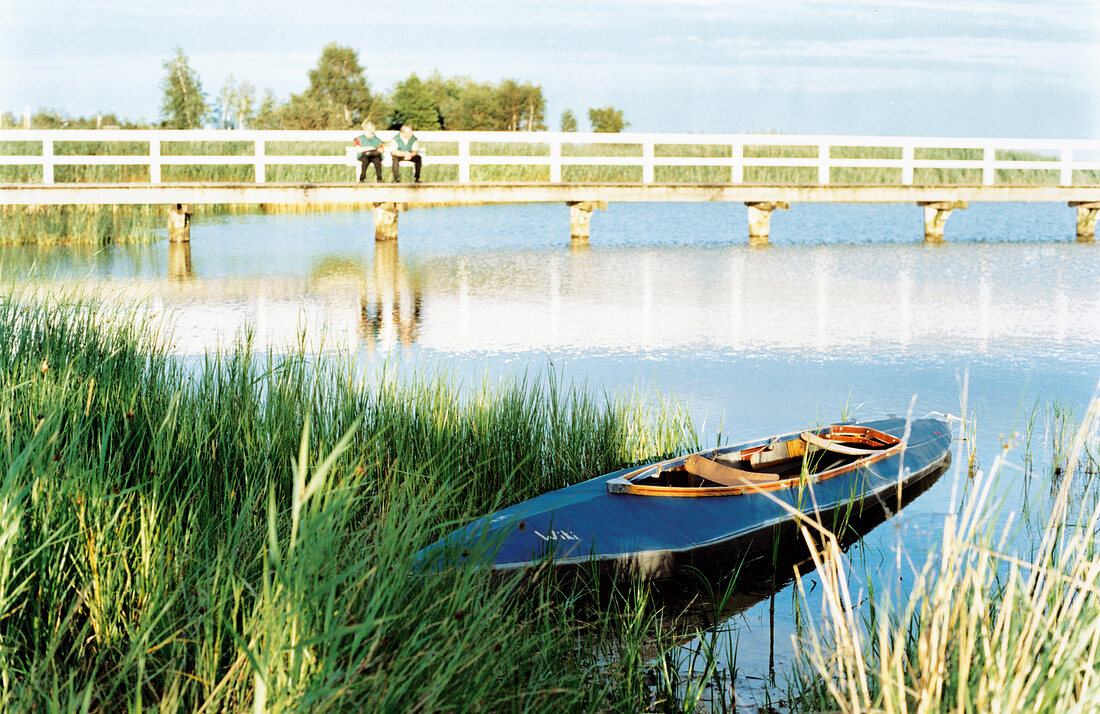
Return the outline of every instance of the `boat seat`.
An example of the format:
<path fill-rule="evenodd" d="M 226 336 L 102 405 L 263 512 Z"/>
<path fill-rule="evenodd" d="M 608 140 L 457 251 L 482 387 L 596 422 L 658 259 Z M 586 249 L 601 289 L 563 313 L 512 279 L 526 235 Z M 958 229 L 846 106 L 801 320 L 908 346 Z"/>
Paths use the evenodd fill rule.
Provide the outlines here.
<path fill-rule="evenodd" d="M 684 469 L 691 474 L 724 486 L 745 486 L 757 484 L 771 483 L 779 480 L 778 476 L 774 474 L 753 472 L 725 465 L 696 454 L 688 457 L 684 463 Z"/>
<path fill-rule="evenodd" d="M 882 452 L 881 449 L 862 448 L 852 446 L 825 438 L 818 434 L 807 431 L 803 431 L 800 436 L 805 441 L 809 444 L 821 449 L 835 453 L 857 456 L 863 456 Z"/>

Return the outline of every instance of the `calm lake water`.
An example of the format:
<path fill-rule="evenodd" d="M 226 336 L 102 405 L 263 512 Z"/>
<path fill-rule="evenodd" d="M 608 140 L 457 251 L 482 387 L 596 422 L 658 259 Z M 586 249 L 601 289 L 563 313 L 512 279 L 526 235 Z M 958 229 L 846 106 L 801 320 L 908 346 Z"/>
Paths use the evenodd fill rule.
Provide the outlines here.
<path fill-rule="evenodd" d="M 159 245 L 98 248 L 0 248 L 0 275 L 5 281 L 83 282 L 124 299 L 146 299 L 150 312 L 171 315 L 176 352 L 187 357 L 226 343 L 250 323 L 258 345 L 296 344 L 299 334 L 328 349 L 348 345 L 369 365 L 389 360 L 447 370 L 463 380 L 552 369 L 590 389 L 672 395 L 688 404 L 706 443 L 754 438 L 852 414 L 857 418 L 944 412 L 974 416 L 979 466 L 988 467 L 1009 435 L 1035 420 L 1035 469 L 1025 474 L 1019 449 L 1009 455 L 1001 488 L 1006 512 L 1025 510 L 1027 495 L 1046 492 L 1053 409 L 1083 414 L 1100 378 L 1100 247 L 1074 243 L 1074 212 L 1059 204 L 978 204 L 950 215 L 945 246 L 922 245 L 922 209 L 915 206 L 799 205 L 772 215 L 772 247 L 748 249 L 745 210 L 741 205 L 614 204 L 593 216 L 590 245 L 570 246 L 567 208 L 561 204 L 418 209 L 400 215 L 400 244 L 375 245 L 370 211 L 326 214 L 236 216 L 196 221 L 190 247 Z M 905 584 L 942 533 L 943 518 L 958 506 L 954 470 L 849 552 L 858 579 Z M 795 592 L 790 585 L 727 621 L 739 643 L 737 687 L 761 697 L 760 678 L 791 662 Z"/>

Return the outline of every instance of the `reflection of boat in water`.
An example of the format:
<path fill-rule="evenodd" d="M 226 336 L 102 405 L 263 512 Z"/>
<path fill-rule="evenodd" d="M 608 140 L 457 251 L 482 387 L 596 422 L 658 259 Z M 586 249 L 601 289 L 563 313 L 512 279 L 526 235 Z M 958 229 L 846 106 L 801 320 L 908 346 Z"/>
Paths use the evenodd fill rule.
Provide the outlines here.
<path fill-rule="evenodd" d="M 712 711 L 773 710 L 758 705 L 783 698 L 787 692 L 775 672 L 788 666 L 792 653 L 783 647 L 798 630 L 797 618 L 786 608 L 787 596 L 783 593 L 797 578 L 811 574 L 815 568 L 811 548 L 823 559 L 838 551 L 822 549 L 816 529 L 807 529 L 812 545 L 794 528 L 777 529 L 770 553 L 747 563 L 726 563 L 724 569 L 712 568 L 699 573 L 682 571 L 678 577 L 644 584 L 645 602 L 660 624 L 638 649 L 646 666 L 647 683 L 655 694 L 662 691 L 657 682 L 672 670 L 681 694 L 706 682 L 702 700 Z M 949 467 L 950 458 L 923 478 L 909 482 L 902 491 L 900 503 L 892 498 L 882 507 L 868 507 L 852 513 L 835 533 L 840 552 L 846 552 L 891 516 L 934 485 Z M 616 608 L 638 602 L 634 589 L 644 585 L 634 582 L 622 587 L 582 587 L 569 590 L 579 605 L 578 616 L 598 621 Z M 623 655 L 613 641 L 601 643 L 605 659 L 616 660 Z"/>
<path fill-rule="evenodd" d="M 866 510 L 896 509 L 905 490 L 934 473 L 948 460 L 951 434 L 946 422 L 928 417 L 914 422 L 898 419 L 821 427 L 748 443 L 713 449 L 641 467 L 633 467 L 543 495 L 478 519 L 420 552 L 419 557 L 425 567 L 439 567 L 460 558 L 481 558 L 496 571 L 516 571 L 546 561 L 563 570 L 590 569 L 615 576 L 663 579 L 694 570 L 727 571 L 771 553 L 786 531 L 794 531 L 801 518 L 813 518 L 833 531 Z"/>

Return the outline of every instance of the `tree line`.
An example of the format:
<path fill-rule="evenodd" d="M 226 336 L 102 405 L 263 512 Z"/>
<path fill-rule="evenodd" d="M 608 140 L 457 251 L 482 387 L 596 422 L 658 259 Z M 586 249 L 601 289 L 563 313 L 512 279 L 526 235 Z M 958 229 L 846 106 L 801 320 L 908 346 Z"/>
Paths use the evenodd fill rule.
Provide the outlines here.
<path fill-rule="evenodd" d="M 406 123 L 418 130 L 450 130 L 533 131 L 546 130 L 545 103 L 541 86 L 508 78 L 496 83 L 476 81 L 468 77 L 443 78 L 437 70 L 423 80 L 414 73 L 396 84 L 389 94 L 372 92 L 356 50 L 334 43 L 324 46 L 316 67 L 308 72 L 309 87 L 280 102 L 268 88 L 261 96 L 250 82 L 230 77 L 214 97 L 204 92 L 200 78 L 182 48 L 177 47 L 173 56 L 163 62 L 161 128 L 192 129 L 207 126 L 222 129 L 354 129 L 367 119 L 380 129 L 397 129 Z M 113 114 L 88 118 L 70 119 L 56 112 L 41 109 L 29 122 L 36 128 L 98 128 L 102 126 L 137 127 Z M 618 132 L 628 126 L 620 111 L 611 106 L 587 110 L 591 131 Z M 563 131 L 578 131 L 578 121 L 572 110 L 564 110 L 558 126 Z M 0 126 L 19 126 L 15 117 L 8 113 L 0 116 Z"/>

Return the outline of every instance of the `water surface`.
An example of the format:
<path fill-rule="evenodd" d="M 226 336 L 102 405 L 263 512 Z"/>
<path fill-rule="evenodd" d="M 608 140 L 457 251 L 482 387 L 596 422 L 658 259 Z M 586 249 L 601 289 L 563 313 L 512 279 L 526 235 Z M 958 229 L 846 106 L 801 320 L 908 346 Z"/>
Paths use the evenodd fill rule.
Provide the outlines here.
<path fill-rule="evenodd" d="M 950 216 L 945 245 L 922 244 L 922 211 L 916 206 L 799 205 L 773 215 L 771 247 L 749 250 L 744 207 L 718 204 L 686 205 L 614 204 L 593 216 L 590 244 L 571 246 L 565 205 L 499 206 L 420 209 L 401 214 L 398 244 L 374 244 L 372 213 L 227 216 L 193 223 L 191 246 L 0 248 L 0 273 L 6 281 L 65 285 L 79 280 L 121 300 L 144 299 L 151 313 L 171 315 L 176 353 L 192 356 L 230 341 L 249 324 L 259 345 L 280 349 L 304 337 L 317 346 L 351 348 L 368 368 L 385 360 L 446 369 L 463 380 L 553 369 L 591 389 L 673 395 L 687 403 L 706 443 L 760 437 L 850 415 L 859 418 L 967 410 L 975 419 L 979 467 L 988 467 L 1011 435 L 1033 421 L 1036 467 L 1028 474 L 1012 455 L 1001 490 L 1006 511 L 1027 511 L 1027 498 L 1047 492 L 1053 406 L 1081 415 L 1100 379 L 1100 254 L 1096 246 L 1073 243 L 1074 212 L 1061 204 L 978 204 Z M 950 473 L 849 552 L 858 578 L 903 585 L 941 534 L 944 516 L 957 508 L 962 489 Z M 790 584 L 730 620 L 739 642 L 739 687 L 790 661 L 796 597 Z"/>

